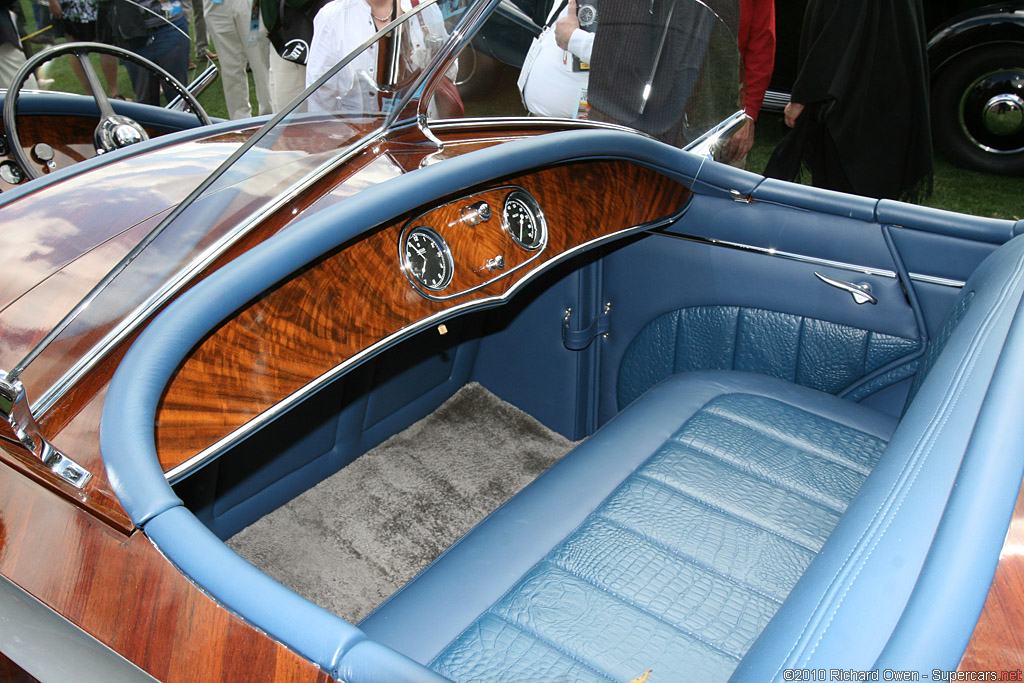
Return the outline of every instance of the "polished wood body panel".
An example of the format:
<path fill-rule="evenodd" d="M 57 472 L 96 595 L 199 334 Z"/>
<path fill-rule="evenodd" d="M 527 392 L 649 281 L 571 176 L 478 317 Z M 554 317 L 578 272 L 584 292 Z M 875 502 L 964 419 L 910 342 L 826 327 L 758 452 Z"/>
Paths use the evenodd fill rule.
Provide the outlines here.
<path fill-rule="evenodd" d="M 1015 507 L 994 578 L 983 610 L 959 667 L 962 671 L 1024 671 L 1024 485 L 1022 485 Z"/>
<path fill-rule="evenodd" d="M 623 162 L 604 161 L 546 169 L 490 185 L 519 184 L 533 194 L 548 217 L 549 244 L 529 266 L 490 282 L 472 293 L 444 301 L 431 301 L 416 290 L 402 273 L 398 247 L 404 219 L 378 229 L 341 249 L 267 294 L 209 335 L 188 357 L 166 391 L 157 415 L 157 451 L 165 471 L 176 467 L 359 352 L 424 319 L 470 301 L 501 296 L 535 269 L 568 251 L 615 232 L 670 216 L 682 208 L 690 191 L 651 170 Z M 493 256 L 503 232 L 458 225 L 445 229 L 453 251 L 468 264 L 482 264 Z M 459 206 L 477 200 L 475 193 L 444 209 L 440 221 L 448 221 Z M 465 283 L 484 283 L 492 274 L 467 273 Z M 475 238 L 482 232 L 497 235 L 493 240 Z M 484 196 L 491 196 L 487 187 L 477 189 Z"/>
<path fill-rule="evenodd" d="M 65 501 L 0 463 L 0 573 L 159 680 L 192 683 L 199 681 L 307 681 L 317 683 L 331 679 L 319 668 L 256 630 L 219 606 L 192 584 L 160 554 L 140 531 L 127 536 L 113 531 L 85 511 Z"/>

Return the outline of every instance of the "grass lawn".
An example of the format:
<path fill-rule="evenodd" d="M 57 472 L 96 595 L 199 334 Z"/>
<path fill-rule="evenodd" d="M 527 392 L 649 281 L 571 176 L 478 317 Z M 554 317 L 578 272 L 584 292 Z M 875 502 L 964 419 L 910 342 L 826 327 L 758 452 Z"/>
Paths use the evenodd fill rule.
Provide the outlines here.
<path fill-rule="evenodd" d="M 953 165 L 936 151 L 933 195 L 922 204 L 941 209 L 982 216 L 1014 220 L 1024 219 L 1024 178 L 996 175 L 963 169 Z M 762 172 L 772 151 L 782 137 L 784 128 L 781 114 L 765 112 L 760 117 L 756 128 L 755 145 L 748 157 L 747 168 L 752 171 Z"/>
<path fill-rule="evenodd" d="M 45 77 L 54 79 L 54 84 L 49 88 L 69 92 L 85 92 L 77 84 L 77 80 L 72 72 L 69 58 L 55 60 Z M 228 118 L 227 109 L 224 102 L 223 89 L 218 78 L 198 98 L 200 103 L 209 115 L 214 118 Z M 38 29 L 32 11 L 31 0 L 20 0 L 29 35 Z M 127 75 L 122 67 L 119 71 L 118 80 L 120 92 L 131 97 L 132 91 Z M 254 112 L 257 110 L 257 99 L 251 74 L 249 74 L 250 98 Z M 206 67 L 204 60 L 194 60 L 197 66 L 196 70 L 190 70 L 190 80 Z M 92 60 L 99 74 L 99 60 L 94 56 Z M 41 51 L 45 45 L 31 45 L 36 52 Z M 216 47 L 211 41 L 211 49 L 216 53 Z M 58 38 L 57 43 L 65 42 L 63 38 Z"/>

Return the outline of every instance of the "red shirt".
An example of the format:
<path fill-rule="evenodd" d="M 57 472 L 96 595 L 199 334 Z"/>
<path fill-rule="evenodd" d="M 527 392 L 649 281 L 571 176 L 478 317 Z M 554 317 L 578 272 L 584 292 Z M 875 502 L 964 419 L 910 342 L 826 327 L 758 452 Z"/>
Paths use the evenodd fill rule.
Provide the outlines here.
<path fill-rule="evenodd" d="M 740 0 L 740 15 L 738 44 L 744 67 L 745 97 L 745 111 L 753 120 L 757 119 L 773 71 L 776 42 L 774 0 Z"/>

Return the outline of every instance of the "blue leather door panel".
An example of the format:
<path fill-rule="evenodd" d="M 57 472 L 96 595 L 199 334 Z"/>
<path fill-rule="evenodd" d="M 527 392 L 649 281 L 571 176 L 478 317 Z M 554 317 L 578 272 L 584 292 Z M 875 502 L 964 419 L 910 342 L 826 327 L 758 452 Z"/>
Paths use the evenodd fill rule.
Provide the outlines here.
<path fill-rule="evenodd" d="M 662 379 L 679 372 L 708 369 L 737 370 L 765 374 L 830 393 L 842 395 L 857 388 L 857 381 L 885 367 L 889 383 L 911 376 L 916 368 L 914 361 L 924 347 L 920 340 L 893 336 L 815 319 L 763 310 L 730 306 L 700 306 L 666 313 L 647 324 L 632 341 L 621 362 L 617 388 L 620 409 L 624 407 Z"/>
<path fill-rule="evenodd" d="M 652 235 L 608 254 L 603 263 L 604 299 L 612 303 L 612 331 L 608 338 L 600 340 L 602 358 L 600 408 L 602 423 L 619 411 L 619 372 L 627 349 L 644 327 L 660 316 L 686 308 L 728 306 L 773 312 L 781 320 L 805 317 L 818 322 L 812 324 L 828 328 L 828 323 L 913 341 L 920 339 L 916 318 L 895 276 L 862 273 L 658 235 Z M 799 329 L 785 330 L 768 326 L 759 332 L 751 332 L 746 340 L 748 358 L 760 354 L 762 367 L 795 368 Z M 878 304 L 856 304 L 850 295 L 815 278 L 815 271 L 838 280 L 869 284 Z M 890 412 L 898 412 L 902 400 L 893 400 Z M 674 344 L 662 351 L 670 357 L 675 355 Z M 710 348 L 716 348 L 719 342 L 707 339 Z M 878 241 L 882 241 L 880 228 L 876 226 Z"/>

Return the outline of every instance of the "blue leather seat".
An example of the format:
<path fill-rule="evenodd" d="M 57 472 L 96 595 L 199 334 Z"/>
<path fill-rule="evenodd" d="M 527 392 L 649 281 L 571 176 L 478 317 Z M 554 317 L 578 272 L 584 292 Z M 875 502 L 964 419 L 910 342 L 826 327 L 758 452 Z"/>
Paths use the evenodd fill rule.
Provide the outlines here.
<path fill-rule="evenodd" d="M 454 680 L 632 680 L 648 669 L 689 673 L 697 680 L 727 679 L 808 566 L 882 454 L 896 420 L 853 403 L 769 377 L 745 373 L 712 371 L 673 376 L 653 389 L 471 532 L 359 625 L 369 635 Z"/>
<path fill-rule="evenodd" d="M 1024 292 L 1024 237 L 998 249 L 977 269 L 922 359 L 906 411 L 899 420 L 847 400 L 770 377 L 731 370 L 675 374 L 654 387 L 478 526 L 359 624 L 368 637 L 453 680 L 633 680 L 653 669 L 652 680 L 781 680 L 786 669 L 955 669 L 980 611 L 1021 477 L 1020 424 L 1004 400 L 1024 375 L 1024 316 L 1017 315 Z"/>

